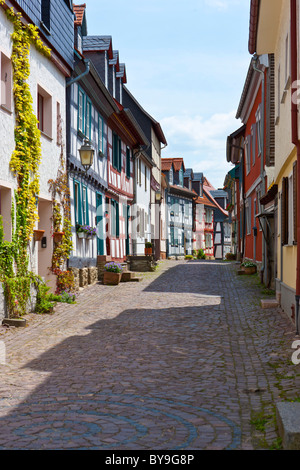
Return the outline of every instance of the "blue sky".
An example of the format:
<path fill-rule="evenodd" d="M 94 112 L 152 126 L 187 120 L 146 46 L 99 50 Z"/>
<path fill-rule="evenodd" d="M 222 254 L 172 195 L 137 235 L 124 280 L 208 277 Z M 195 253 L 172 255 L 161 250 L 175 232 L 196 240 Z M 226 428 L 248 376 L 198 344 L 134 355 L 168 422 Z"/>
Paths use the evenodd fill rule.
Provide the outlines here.
<path fill-rule="evenodd" d="M 162 152 L 162 157 L 183 157 L 187 168 L 192 168 L 196 171 L 202 171 L 211 183 L 217 188 L 222 187 L 226 173 L 233 167 L 226 162 L 226 138 L 242 124 L 235 117 L 251 57 L 248 52 L 248 41 L 250 0 L 163 0 L 115 0 L 111 3 L 100 0 L 84 0 L 87 6 L 86 10 L 89 35 L 112 35 L 113 49 L 119 51 L 120 62 L 125 63 L 127 75 L 127 87 L 148 113 L 160 123 L 169 145 Z"/>

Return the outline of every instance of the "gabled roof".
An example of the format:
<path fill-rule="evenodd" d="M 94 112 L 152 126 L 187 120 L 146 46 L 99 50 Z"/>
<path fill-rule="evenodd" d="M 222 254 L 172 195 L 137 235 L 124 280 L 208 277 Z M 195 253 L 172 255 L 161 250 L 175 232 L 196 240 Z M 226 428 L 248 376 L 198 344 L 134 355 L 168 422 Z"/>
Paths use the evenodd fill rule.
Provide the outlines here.
<path fill-rule="evenodd" d="M 217 207 L 217 206 L 214 202 L 209 199 L 208 199 L 207 195 L 203 192 L 203 196 L 201 198 L 199 195 L 195 202 L 197 203 L 195 204 L 203 204 L 205 206 L 211 207 L 216 209 Z"/>
<path fill-rule="evenodd" d="M 77 26 L 81 26 L 82 28 L 82 32 L 83 36 L 86 36 L 87 32 L 87 28 L 86 13 L 85 14 L 86 7 L 86 3 L 78 5 L 73 4 L 74 18 L 74 25 Z"/>
<path fill-rule="evenodd" d="M 183 167 L 183 171 L 185 171 L 185 167 L 183 158 L 163 158 L 161 159 L 162 169 L 164 164 L 164 170 L 162 171 L 169 171 L 173 163 L 174 170 L 177 172 L 178 171 Z"/>
<path fill-rule="evenodd" d="M 119 63 L 119 70 L 116 74 L 117 78 L 121 78 L 123 82 L 123 83 L 127 83 L 126 69 L 125 64 L 121 63 L 120 65 Z"/>
<path fill-rule="evenodd" d="M 110 36 L 86 36 L 84 37 L 83 38 L 83 51 L 88 52 L 94 52 L 107 51 L 110 60 L 113 59 L 113 54 L 112 37 Z"/>
<path fill-rule="evenodd" d="M 113 52 L 113 56 L 109 61 L 109 65 L 115 65 L 116 69 L 116 72 L 119 72 L 119 52 L 115 50 Z"/>

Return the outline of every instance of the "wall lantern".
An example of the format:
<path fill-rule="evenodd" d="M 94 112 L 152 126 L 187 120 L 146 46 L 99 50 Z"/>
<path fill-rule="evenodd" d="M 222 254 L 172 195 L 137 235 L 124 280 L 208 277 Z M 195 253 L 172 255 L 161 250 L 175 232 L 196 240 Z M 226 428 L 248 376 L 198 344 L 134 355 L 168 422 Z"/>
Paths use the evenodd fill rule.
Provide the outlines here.
<path fill-rule="evenodd" d="M 155 194 L 155 200 L 158 202 L 160 202 L 162 197 L 161 198 L 161 193 L 160 191 L 156 191 Z"/>
<path fill-rule="evenodd" d="M 81 163 L 85 170 L 87 172 L 93 164 L 94 150 L 87 139 L 84 143 L 79 150 L 80 157 Z"/>

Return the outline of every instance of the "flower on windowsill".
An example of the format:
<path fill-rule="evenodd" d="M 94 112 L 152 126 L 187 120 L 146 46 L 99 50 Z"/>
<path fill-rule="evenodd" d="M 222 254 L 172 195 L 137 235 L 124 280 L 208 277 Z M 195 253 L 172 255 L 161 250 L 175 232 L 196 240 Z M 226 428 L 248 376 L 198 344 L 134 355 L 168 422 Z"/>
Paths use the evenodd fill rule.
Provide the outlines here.
<path fill-rule="evenodd" d="M 97 234 L 97 228 L 86 225 L 79 225 L 79 223 L 76 227 L 76 232 L 79 233 L 84 233 L 89 236 L 93 236 Z"/>
<path fill-rule="evenodd" d="M 106 263 L 104 267 L 105 271 L 109 272 L 120 273 L 123 271 L 123 268 L 120 263 L 119 263 L 112 261 L 113 262 Z"/>

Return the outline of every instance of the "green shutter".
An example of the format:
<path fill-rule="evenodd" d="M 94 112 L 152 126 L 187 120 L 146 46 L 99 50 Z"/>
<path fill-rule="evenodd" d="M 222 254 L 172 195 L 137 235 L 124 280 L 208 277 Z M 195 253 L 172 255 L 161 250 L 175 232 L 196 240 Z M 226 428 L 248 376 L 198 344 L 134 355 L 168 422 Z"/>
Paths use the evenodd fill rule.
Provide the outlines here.
<path fill-rule="evenodd" d="M 121 172 L 122 166 L 122 151 L 121 140 L 122 139 L 118 138 L 118 171 Z"/>
<path fill-rule="evenodd" d="M 75 224 L 82 224 L 82 210 L 81 193 L 80 186 L 81 188 L 80 182 L 76 180 L 73 180 L 74 196 L 74 200 L 75 220 Z"/>
<path fill-rule="evenodd" d="M 119 237 L 120 233 L 120 223 L 119 216 L 120 218 L 119 209 L 119 204 L 120 203 L 116 202 L 116 237 Z"/>

